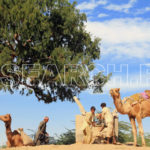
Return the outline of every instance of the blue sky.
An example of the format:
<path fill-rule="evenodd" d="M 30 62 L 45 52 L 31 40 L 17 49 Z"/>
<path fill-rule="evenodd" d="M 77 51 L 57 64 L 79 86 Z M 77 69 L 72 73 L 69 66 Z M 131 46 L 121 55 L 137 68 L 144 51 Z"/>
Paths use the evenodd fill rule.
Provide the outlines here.
<path fill-rule="evenodd" d="M 99 70 L 103 70 L 106 74 L 111 71 L 113 74 L 111 80 L 105 85 L 103 94 L 92 94 L 90 90 L 81 93 L 79 97 L 86 110 L 89 111 L 91 105 L 95 105 L 98 110 L 100 110 L 99 106 L 101 102 L 105 101 L 109 107 L 115 108 L 112 99 L 109 94 L 109 89 L 115 87 L 121 87 L 121 94 L 122 98 L 133 94 L 135 93 L 144 91 L 146 89 L 150 89 L 149 83 L 150 73 L 150 57 L 149 53 L 150 49 L 150 0 L 81 0 L 77 0 L 78 3 L 77 8 L 86 13 L 88 20 L 86 24 L 86 30 L 91 33 L 92 37 L 99 37 L 102 39 L 101 44 L 101 59 L 96 61 L 98 71 Z M 0 94 L 1 100 L 0 110 L 0 114 L 4 114 L 9 113 L 12 115 L 12 130 L 22 127 L 24 128 L 25 132 L 29 133 L 26 129 L 32 129 L 36 130 L 40 121 L 42 120 L 45 115 L 50 117 L 50 121 L 48 124 L 48 131 L 50 135 L 55 136 L 55 134 L 59 134 L 65 131 L 65 128 L 72 129 L 76 127 L 74 122 L 76 114 L 80 114 L 79 110 L 76 104 L 73 104 L 69 102 L 63 102 L 52 103 L 47 105 L 42 102 L 38 102 L 34 96 L 30 96 L 28 97 L 19 95 L 17 91 L 13 96 L 8 93 L 3 93 L 1 90 Z M 5 144 L 6 141 L 4 124 L 0 121 L 0 145 Z M 150 120 L 145 118 L 143 122 L 144 126 L 144 129 L 147 133 L 149 130 Z M 128 121 L 128 116 L 119 115 L 120 120 Z"/>

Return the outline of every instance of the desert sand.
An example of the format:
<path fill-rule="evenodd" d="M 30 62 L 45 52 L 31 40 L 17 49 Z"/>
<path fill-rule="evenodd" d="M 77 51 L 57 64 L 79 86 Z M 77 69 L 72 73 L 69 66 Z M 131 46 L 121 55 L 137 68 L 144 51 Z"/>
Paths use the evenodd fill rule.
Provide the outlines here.
<path fill-rule="evenodd" d="M 26 147 L 11 148 L 7 148 L 3 150 L 150 150 L 150 148 L 148 147 L 136 147 L 132 146 L 120 145 L 113 145 L 109 144 L 111 145 L 98 144 L 100 145 L 96 144 L 90 145 L 86 144 L 88 145 L 84 144 L 75 144 L 71 145 L 45 145 L 43 146 L 29 147 L 30 146 Z"/>

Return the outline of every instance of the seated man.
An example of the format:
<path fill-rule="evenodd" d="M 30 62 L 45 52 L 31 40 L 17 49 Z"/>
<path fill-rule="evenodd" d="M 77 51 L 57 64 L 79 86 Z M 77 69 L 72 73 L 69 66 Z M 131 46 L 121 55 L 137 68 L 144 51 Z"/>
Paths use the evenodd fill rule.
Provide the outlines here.
<path fill-rule="evenodd" d="M 103 131 L 106 132 L 107 142 L 107 144 L 109 144 L 110 138 L 111 137 L 113 136 L 113 118 L 112 113 L 111 113 L 109 108 L 106 107 L 106 103 L 102 103 L 101 105 L 102 109 L 102 113 L 99 115 L 101 119 L 104 119 L 105 120 L 106 128 L 103 128 L 102 133 Z"/>
<path fill-rule="evenodd" d="M 35 139 L 34 141 L 35 145 L 48 144 L 49 142 L 49 136 L 47 132 L 46 131 L 46 125 L 49 120 L 48 116 L 47 118 L 46 116 L 42 122 L 40 122 L 39 128 L 38 126 L 38 130 L 36 134 Z"/>

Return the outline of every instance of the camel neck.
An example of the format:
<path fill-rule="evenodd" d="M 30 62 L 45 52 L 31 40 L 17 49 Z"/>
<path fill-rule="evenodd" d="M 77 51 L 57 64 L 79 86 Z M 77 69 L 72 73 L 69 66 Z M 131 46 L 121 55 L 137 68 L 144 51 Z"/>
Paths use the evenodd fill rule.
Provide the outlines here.
<path fill-rule="evenodd" d="M 6 133 L 7 135 L 12 132 L 11 129 L 11 124 L 10 123 L 6 123 L 5 125 L 6 129 Z"/>
<path fill-rule="evenodd" d="M 121 99 L 120 95 L 117 97 L 113 96 L 114 103 L 116 107 L 118 112 L 122 114 L 125 114 L 123 105 Z"/>

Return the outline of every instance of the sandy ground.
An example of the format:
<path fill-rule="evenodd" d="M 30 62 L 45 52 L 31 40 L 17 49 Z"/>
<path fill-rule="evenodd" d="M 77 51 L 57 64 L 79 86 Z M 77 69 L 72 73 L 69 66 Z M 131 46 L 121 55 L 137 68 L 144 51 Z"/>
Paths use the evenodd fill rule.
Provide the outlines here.
<path fill-rule="evenodd" d="M 118 145 L 105 145 L 101 144 L 97 145 L 95 144 L 91 145 L 81 144 L 75 144 L 71 145 L 49 145 L 43 146 L 29 147 L 25 147 L 11 148 L 7 148 L 3 150 L 150 150 L 150 147 L 136 147 L 132 146 Z"/>

